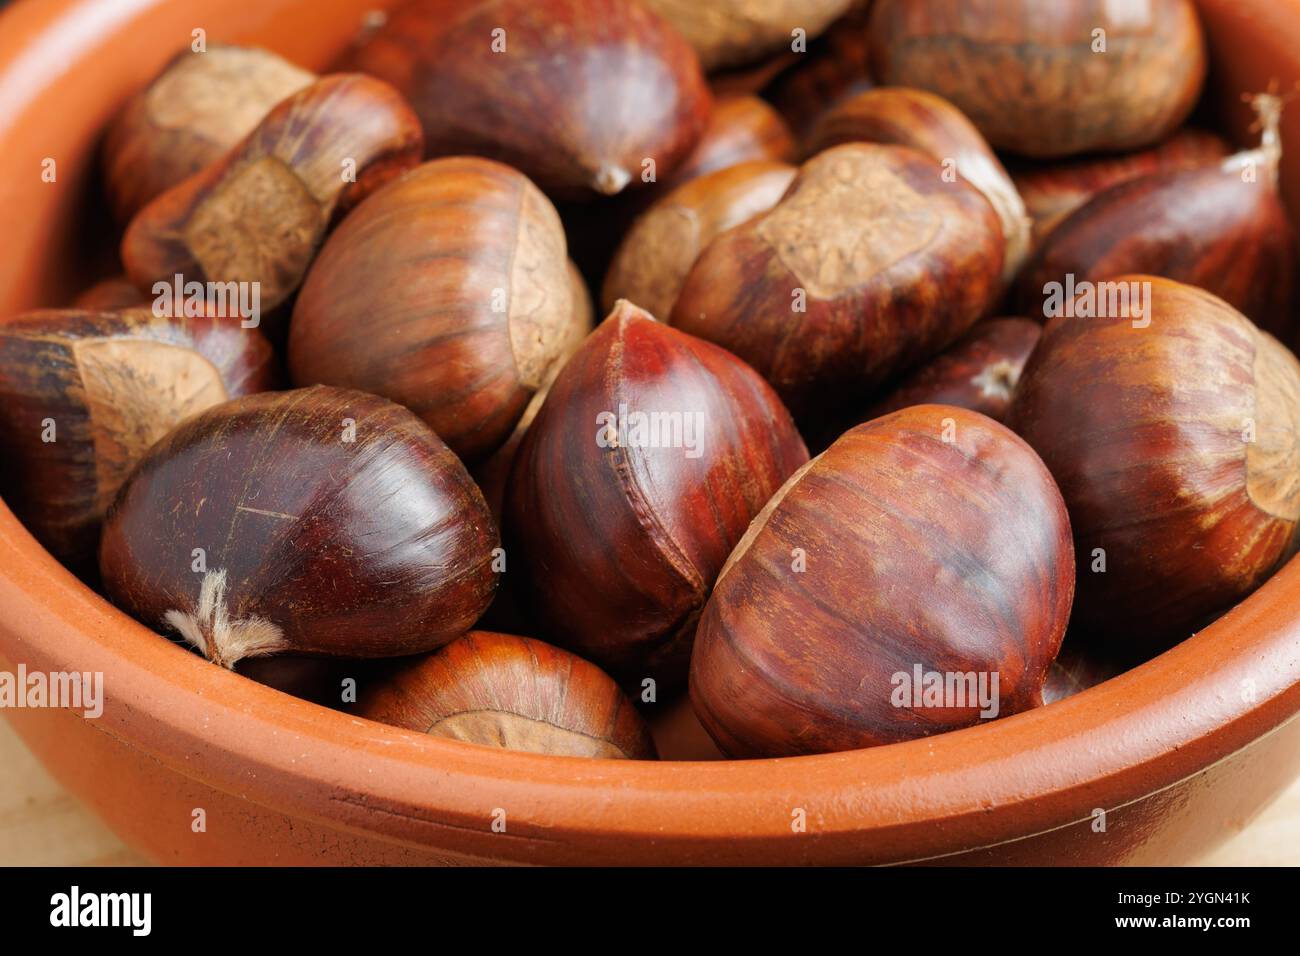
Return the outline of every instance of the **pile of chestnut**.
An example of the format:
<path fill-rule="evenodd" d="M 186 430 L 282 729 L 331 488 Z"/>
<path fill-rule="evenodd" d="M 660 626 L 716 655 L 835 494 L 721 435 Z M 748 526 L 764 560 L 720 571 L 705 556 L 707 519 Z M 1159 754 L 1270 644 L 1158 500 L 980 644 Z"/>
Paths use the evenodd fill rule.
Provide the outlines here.
<path fill-rule="evenodd" d="M 218 44 L 183 51 L 121 110 L 101 142 L 104 190 L 121 226 L 121 275 L 89 288 L 69 308 L 31 312 L 0 325 L 0 491 L 37 540 L 124 611 L 217 664 L 386 723 L 489 746 L 591 757 L 677 757 L 694 730 L 693 755 L 784 756 L 862 748 L 956 729 L 1044 704 L 1172 646 L 1251 593 L 1294 553 L 1300 516 L 1300 365 L 1292 353 L 1296 244 L 1278 190 L 1282 98 L 1259 90 L 1257 140 L 1239 152 L 1189 122 L 1206 82 L 1205 39 L 1192 1 L 1013 0 L 991 5 L 932 0 L 408 0 L 369 22 L 329 74 L 314 75 L 266 50 Z M 339 674 L 361 679 L 356 701 L 339 699 Z"/>

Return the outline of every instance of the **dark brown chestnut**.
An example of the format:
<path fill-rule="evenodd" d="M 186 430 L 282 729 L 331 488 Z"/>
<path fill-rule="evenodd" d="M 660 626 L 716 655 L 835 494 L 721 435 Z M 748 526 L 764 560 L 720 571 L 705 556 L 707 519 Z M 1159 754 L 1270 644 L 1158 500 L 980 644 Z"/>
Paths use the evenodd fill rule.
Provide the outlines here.
<path fill-rule="evenodd" d="M 906 147 L 858 143 L 827 149 L 804 164 L 783 199 L 773 209 L 716 237 L 704 250 L 686 278 L 672 313 L 672 325 L 729 349 L 762 373 L 797 416 L 805 417 L 834 406 L 849 407 L 868 398 L 885 381 L 940 351 L 990 310 L 1000 291 L 1004 245 L 998 216 L 983 195 L 963 180 L 945 178 L 939 162 Z"/>
<path fill-rule="evenodd" d="M 725 557 L 774 490 L 806 459 L 806 449 L 779 399 L 754 371 L 726 351 L 664 325 L 622 301 L 563 367 L 517 453 L 508 488 L 504 520 L 512 573 L 520 573 L 527 604 L 551 638 L 603 666 L 618 678 L 679 680 L 684 676 L 696 619 Z"/>
<path fill-rule="evenodd" d="M 1231 151 L 1226 141 L 1216 134 L 1193 128 L 1184 128 L 1155 146 L 1140 151 L 1113 156 L 1096 156 L 1049 164 L 1024 164 L 1011 170 L 1011 177 L 1033 222 L 1034 245 L 1038 244 L 1062 220 L 1098 193 L 1120 183 L 1152 173 L 1191 169 L 1214 165 L 1227 158 Z"/>
<path fill-rule="evenodd" d="M 1019 304 L 1025 315 L 1047 317 L 1073 289 L 1132 273 L 1152 274 L 1198 286 L 1223 299 L 1269 332 L 1285 336 L 1291 328 L 1296 254 L 1295 236 L 1278 190 L 1280 98 L 1265 94 L 1255 99 L 1264 121 L 1262 145 L 1213 165 L 1155 173 L 1127 181 L 1100 192 L 1056 225 L 1027 264 L 1019 282 Z"/>
<path fill-rule="evenodd" d="M 371 77 L 344 74 L 323 78 L 280 102 L 241 143 L 216 162 L 155 198 L 129 223 L 120 248 L 128 277 L 144 291 L 179 274 L 185 281 L 256 283 L 261 307 L 270 310 L 295 292 L 333 220 L 382 184 L 419 161 L 422 145 L 418 119 L 393 88 Z"/>
<path fill-rule="evenodd" d="M 773 207 L 785 193 L 796 173 L 796 167 L 783 163 L 753 161 L 728 167 L 688 182 L 651 207 L 633 225 L 618 248 L 604 282 L 602 304 L 608 312 L 618 299 L 627 299 L 658 318 L 668 319 L 685 280 L 701 251 L 719 234 Z"/>
<path fill-rule="evenodd" d="M 157 196 L 220 159 L 248 135 L 276 104 L 311 84 L 317 77 L 265 49 L 210 43 L 203 52 L 187 50 L 173 58 L 150 85 L 131 99 L 107 130 L 101 156 L 107 193 L 117 219 L 125 223 Z"/>
<path fill-rule="evenodd" d="M 703 725 L 728 756 L 783 756 L 855 749 L 925 736 L 1039 706 L 1044 681 L 1063 640 L 1074 588 L 1073 554 L 1065 505 L 1047 469 L 1027 445 L 1004 427 L 977 413 L 948 406 L 923 404 L 853 428 L 790 479 L 757 517 L 724 566 L 699 623 L 690 676 L 690 698 Z"/>
<path fill-rule="evenodd" d="M 1206 70 L 1204 39 L 1193 0 L 1143 0 L 1131 3 L 1108 0 L 987 0 L 977 3 L 956 3 L 951 0 L 875 0 L 869 25 L 872 66 L 882 84 L 925 88 L 956 104 L 996 147 L 1035 157 L 1057 157 L 1092 151 L 1129 151 L 1158 141 L 1180 125 L 1198 100 Z"/>
<path fill-rule="evenodd" d="M 619 686 L 598 667 L 569 652 L 531 638 L 475 630 L 433 654 L 400 668 L 395 674 L 360 693 L 356 710 L 360 716 L 422 733 L 496 748 L 561 756 L 614 759 L 656 759 L 655 746 L 646 723 Z"/>
<path fill-rule="evenodd" d="M 215 663 L 231 668 L 241 658 L 279 654 L 343 657 L 390 657 L 429 651 L 468 631 L 490 602 L 496 585 L 497 529 L 479 491 L 452 452 L 414 414 L 382 398 L 348 390 L 320 387 L 238 398 L 187 420 L 151 448 L 124 484 L 104 521 L 99 570 L 111 600 L 151 627 L 177 634 Z"/>
<path fill-rule="evenodd" d="M 148 448 L 182 419 L 231 398 L 273 387 L 275 376 L 271 347 L 255 329 L 242 328 L 238 321 L 205 316 L 167 318 L 140 307 L 117 312 L 47 310 L 28 313 L 0 326 L 0 487 L 6 501 L 33 534 L 56 557 L 79 570 L 93 562 L 101 518 L 127 474 Z"/>
<path fill-rule="evenodd" d="M 813 154 L 834 146 L 852 142 L 873 142 L 912 147 L 941 163 L 950 176 L 959 176 L 981 192 L 998 213 L 1005 242 L 1004 279 L 1010 283 L 1029 252 L 1031 227 L 1023 201 L 1005 168 L 976 127 L 951 103 L 927 91 L 900 87 L 877 87 L 850 97 L 828 111 L 817 124 L 810 137 L 809 152 Z"/>
<path fill-rule="evenodd" d="M 711 99 L 696 56 L 679 34 L 643 4 L 611 0 L 412 0 L 391 13 L 386 24 L 355 52 L 349 65 L 390 82 L 410 100 L 423 124 L 428 156 L 471 154 L 496 159 L 518 168 L 551 195 L 578 198 L 613 195 L 644 181 L 651 162 L 657 179 L 669 176 L 694 147 L 708 117 Z"/>
<path fill-rule="evenodd" d="M 1077 621 L 1100 641 L 1150 650 L 1186 636 L 1209 617 L 1249 594 L 1293 553 L 1300 510 L 1300 366 L 1290 352 L 1227 304 L 1205 291 L 1154 276 L 1127 276 L 1114 281 L 1128 291 L 1128 305 L 1101 315 L 1081 310 L 1052 319 L 1024 371 L 1006 420 L 1040 455 L 1057 480 L 1071 513 L 1080 575 Z"/>
<path fill-rule="evenodd" d="M 870 420 L 911 405 L 926 404 L 952 405 L 981 413 L 999 422 L 1004 419 L 1025 364 L 1040 338 L 1042 327 L 1038 322 L 1020 318 L 1001 318 L 978 323 L 948 349 L 908 376 L 884 398 L 873 405 L 862 420 Z"/>
<path fill-rule="evenodd" d="M 502 164 L 474 156 L 429 161 L 375 195 L 345 220 L 324 245 L 298 297 L 290 327 L 288 359 L 292 379 L 299 385 L 322 383 L 378 393 L 416 411 L 461 458 L 472 463 L 488 455 L 507 439 L 531 398 L 589 327 L 575 304 L 563 229 L 553 206 L 525 176 Z"/>

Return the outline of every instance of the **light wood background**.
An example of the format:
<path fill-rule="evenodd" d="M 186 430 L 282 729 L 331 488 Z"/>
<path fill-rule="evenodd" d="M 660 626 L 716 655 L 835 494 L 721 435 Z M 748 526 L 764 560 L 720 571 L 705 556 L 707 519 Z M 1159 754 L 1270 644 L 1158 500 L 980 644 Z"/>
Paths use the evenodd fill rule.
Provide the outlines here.
<path fill-rule="evenodd" d="M 0 718 L 0 865 L 143 865 L 148 862 L 127 847 L 46 773 L 4 720 Z M 1202 862 L 1207 865 L 1300 865 L 1300 780 L 1247 828 Z"/>

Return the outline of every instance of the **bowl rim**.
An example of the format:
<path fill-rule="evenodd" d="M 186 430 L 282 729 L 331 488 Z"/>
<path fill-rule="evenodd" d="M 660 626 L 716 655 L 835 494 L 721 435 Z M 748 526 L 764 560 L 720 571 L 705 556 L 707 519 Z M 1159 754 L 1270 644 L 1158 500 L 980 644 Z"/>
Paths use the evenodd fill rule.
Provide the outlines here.
<path fill-rule="evenodd" d="M 293 698 L 207 663 L 117 610 L 52 559 L 0 502 L 0 664 L 43 670 L 103 671 L 107 682 L 104 714 L 84 724 L 177 774 L 278 812 L 406 846 L 505 860 L 729 861 L 761 848 L 766 862 L 917 861 L 1013 842 L 1089 821 L 1092 808 L 1116 809 L 1169 789 L 1288 724 L 1300 711 L 1300 564 L 1292 560 L 1254 594 L 1204 630 L 1144 664 L 1060 702 L 964 730 L 873 749 L 815 756 L 727 762 L 637 762 L 551 757 L 494 750 L 392 728 Z M 15 64 L 37 39 L 49 50 L 58 29 L 74 39 L 77 52 L 101 45 L 109 33 L 152 11 L 180 6 L 170 0 L 134 0 L 89 22 L 70 22 L 92 5 L 83 0 L 31 0 L 0 15 L 0 81 L 11 80 Z M 38 81 L 18 76 L 16 85 L 0 83 L 0 101 L 24 107 Z M 806 811 L 808 838 L 795 838 L 790 821 L 796 808 Z M 508 834 L 492 833 L 489 822 L 496 807 L 508 811 Z M 1300 6 L 1263 12 L 1296 26 Z M 1226 0 L 1199 0 L 1226 17 Z M 1199 703 L 1193 710 L 1179 702 L 1189 694 Z"/>

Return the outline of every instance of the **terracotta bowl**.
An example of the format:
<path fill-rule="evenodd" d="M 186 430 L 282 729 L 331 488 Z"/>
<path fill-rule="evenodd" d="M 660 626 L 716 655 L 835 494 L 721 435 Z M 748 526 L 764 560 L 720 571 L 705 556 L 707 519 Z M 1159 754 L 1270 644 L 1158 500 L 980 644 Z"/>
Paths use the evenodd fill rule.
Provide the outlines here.
<path fill-rule="evenodd" d="M 297 700 L 209 665 L 119 613 L 57 565 L 0 506 L 0 667 L 104 672 L 108 703 L 97 721 L 61 709 L 4 712 L 51 771 L 131 844 L 162 861 L 188 863 L 829 863 L 1169 863 L 1194 859 L 1246 823 L 1300 771 L 1300 563 L 1293 562 L 1249 600 L 1179 647 L 1130 672 L 1052 706 L 965 731 L 868 751 L 773 761 L 636 764 L 498 752 L 379 726 Z M 0 265 L 0 316 L 37 304 L 65 303 L 91 279 L 88 255 L 103 243 L 87 223 L 97 136 L 118 105 L 202 26 L 211 39 L 265 44 L 306 65 L 319 67 L 341 48 L 376 0 L 25 0 L 0 16 L 0 201 L 6 242 Z M 1246 119 L 1238 95 L 1300 78 L 1300 3 L 1290 0 L 1202 0 L 1214 55 L 1213 85 L 1226 128 L 1243 135 Z M 1300 213 L 1300 109 L 1286 117 L 1287 190 Z M 46 156 L 58 162 L 58 182 L 43 184 L 38 173 Z M 207 832 L 191 831 L 194 809 L 206 810 Z M 505 811 L 505 833 L 490 826 L 497 810 Z M 806 832 L 793 832 L 799 809 L 806 815 Z"/>

